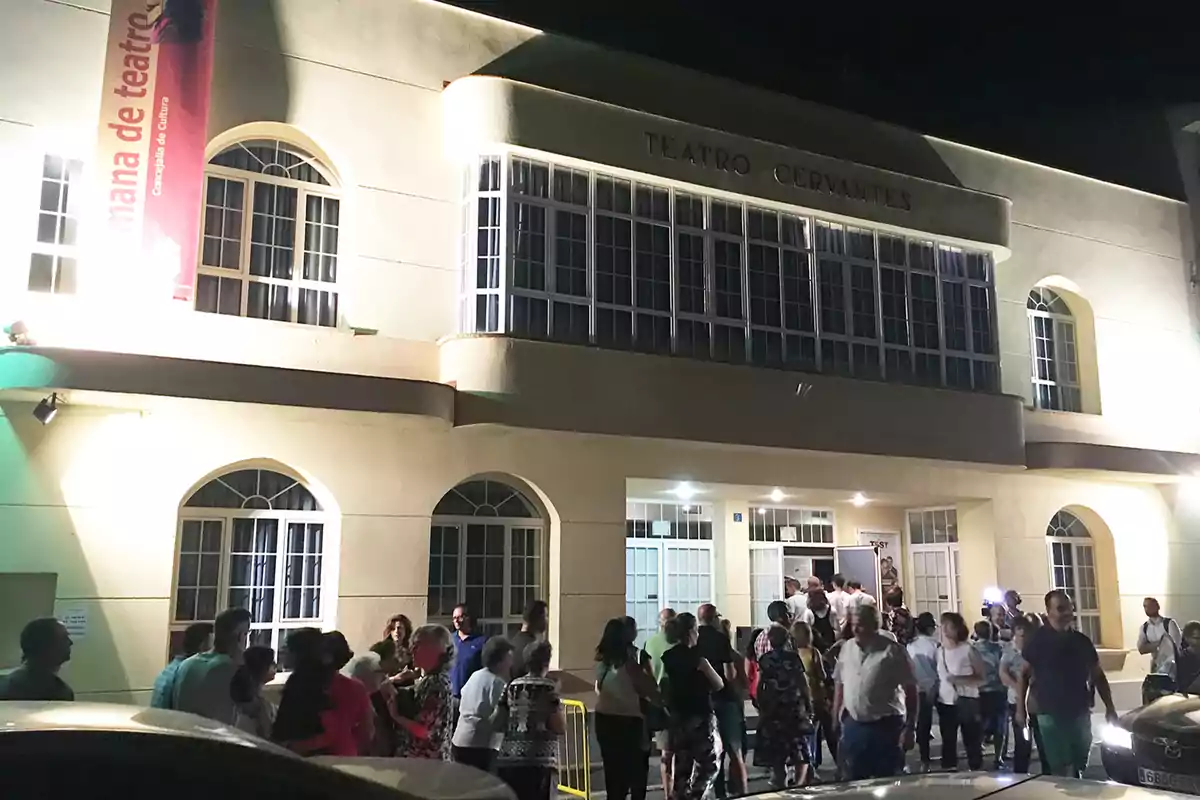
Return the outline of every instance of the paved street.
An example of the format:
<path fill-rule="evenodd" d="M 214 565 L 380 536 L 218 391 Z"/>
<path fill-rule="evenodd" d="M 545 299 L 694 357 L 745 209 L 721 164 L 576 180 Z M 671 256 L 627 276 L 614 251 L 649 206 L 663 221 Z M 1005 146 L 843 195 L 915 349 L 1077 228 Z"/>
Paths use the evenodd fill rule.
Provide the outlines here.
<path fill-rule="evenodd" d="M 598 751 L 593 743 L 592 793 L 592 798 L 606 798 L 603 773 Z M 766 770 L 751 766 L 749 793 L 765 792 L 769 790 Z M 1098 744 L 1094 744 L 1088 770 L 1084 777 L 1094 780 L 1103 780 L 1107 778 L 1100 761 Z M 651 762 L 648 797 L 661 798 L 663 793 L 659 776 L 659 762 L 656 756 Z M 826 749 L 820 776 L 827 781 L 833 778 L 832 759 Z M 935 769 L 941 754 L 941 746 L 936 724 L 933 731 L 934 738 L 931 748 Z M 1100 726 L 1104 724 L 1103 715 L 1095 715 L 1093 719 L 1094 741 L 1098 743 Z M 914 773 L 919 771 L 919 760 L 915 749 L 909 756 L 908 769 Z M 992 760 L 991 748 L 985 748 L 985 767 L 990 767 Z M 1035 748 L 1032 770 L 1036 772 L 1040 769 Z M 965 769 L 965 755 L 960 751 L 960 769 Z"/>

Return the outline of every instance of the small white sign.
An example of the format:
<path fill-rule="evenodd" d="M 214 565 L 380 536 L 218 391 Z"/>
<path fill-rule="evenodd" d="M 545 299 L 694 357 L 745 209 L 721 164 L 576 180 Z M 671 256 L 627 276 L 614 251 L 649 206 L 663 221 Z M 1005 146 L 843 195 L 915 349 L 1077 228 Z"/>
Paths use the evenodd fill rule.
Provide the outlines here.
<path fill-rule="evenodd" d="M 86 636 L 88 624 L 87 610 L 80 608 L 65 610 L 60 616 L 60 620 L 73 640 L 77 642 Z"/>
<path fill-rule="evenodd" d="M 784 526 L 779 529 L 780 542 L 797 542 L 797 529 L 793 526 Z"/>
<path fill-rule="evenodd" d="M 654 520 L 651 525 L 651 537 L 669 538 L 671 534 L 671 525 L 669 521 L 661 520 Z"/>

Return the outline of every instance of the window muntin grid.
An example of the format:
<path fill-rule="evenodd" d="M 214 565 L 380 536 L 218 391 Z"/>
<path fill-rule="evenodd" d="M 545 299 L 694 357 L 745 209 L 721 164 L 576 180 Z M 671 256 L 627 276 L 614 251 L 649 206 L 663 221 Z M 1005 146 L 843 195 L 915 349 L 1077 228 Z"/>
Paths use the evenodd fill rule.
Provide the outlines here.
<path fill-rule="evenodd" d="M 1063 298 L 1050 288 L 1034 287 L 1027 298 L 1027 311 L 1030 326 L 1033 394 L 1034 406 L 1039 409 L 1075 412 L 1082 412 L 1075 319 Z"/>
<path fill-rule="evenodd" d="M 704 504 L 687 504 L 681 503 L 629 500 L 627 504 L 626 523 L 628 539 L 661 539 L 703 541 L 711 541 L 713 537 L 712 507 Z"/>
<path fill-rule="evenodd" d="M 31 250 L 27 280 L 28 291 L 58 294 L 74 294 L 76 290 L 78 246 L 77 236 L 83 165 L 79 160 L 68 159 L 52 154 L 45 154 L 43 162 L 35 240 Z"/>
<path fill-rule="evenodd" d="M 958 543 L 957 513 L 954 507 L 915 510 L 907 511 L 909 540 L 912 545 L 931 544 L 954 544 Z"/>
<path fill-rule="evenodd" d="M 834 541 L 833 512 L 829 510 L 796 507 L 763 506 L 749 508 L 749 525 L 750 541 L 795 544 L 833 545 Z"/>
<path fill-rule="evenodd" d="M 251 614 L 250 643 L 270 646 L 283 652 L 290 631 L 303 627 L 321 627 L 328 621 L 325 599 L 334 588 L 324 573 L 325 536 L 330 520 L 311 490 L 290 476 L 264 469 L 244 469 L 226 473 L 207 482 L 187 499 L 181 512 L 170 629 L 171 655 L 177 655 L 185 628 L 196 621 L 212 622 L 226 608 L 245 607 Z"/>
<path fill-rule="evenodd" d="M 314 156 L 277 140 L 256 140 L 235 143 L 212 158 L 206 169 L 202 231 L 195 304 L 198 311 L 336 328 L 339 321 L 337 284 L 340 219 L 340 202 L 324 169 Z"/>
<path fill-rule="evenodd" d="M 1091 535 L 1082 521 L 1068 511 L 1060 510 L 1051 518 L 1046 531 L 1048 556 L 1052 588 L 1066 591 L 1075 604 L 1078 629 L 1087 635 L 1095 643 L 1100 644 L 1100 616 L 1094 545 Z"/>
<path fill-rule="evenodd" d="M 479 630 L 487 635 L 509 635 L 519 629 L 522 615 L 530 601 L 543 598 L 546 574 L 544 524 L 536 507 L 521 491 L 505 483 L 487 478 L 463 482 L 447 492 L 436 506 L 431 520 L 427 602 L 429 621 L 450 625 L 452 612 L 457 604 L 465 602 L 470 608 Z M 535 173 L 526 177 L 535 187 L 542 180 Z"/>
<path fill-rule="evenodd" d="M 499 292 L 479 279 L 464 281 L 463 331 L 496 332 L 646 352 L 982 391 L 1000 390 L 992 257 L 918 237 L 904 237 L 608 175 L 518 156 L 486 155 L 473 170 L 490 178 L 478 197 L 501 195 L 503 273 L 510 272 Z M 586 279 L 566 274 L 558 287 L 561 264 L 575 270 L 583 241 Z M 476 248 L 492 240 L 481 236 L 463 240 Z M 467 222 L 484 207 L 465 204 Z M 489 206 L 487 220 L 490 234 L 495 219 Z M 466 186 L 484 186 L 485 181 L 469 179 Z M 502 175 L 492 179 L 497 163 Z"/>

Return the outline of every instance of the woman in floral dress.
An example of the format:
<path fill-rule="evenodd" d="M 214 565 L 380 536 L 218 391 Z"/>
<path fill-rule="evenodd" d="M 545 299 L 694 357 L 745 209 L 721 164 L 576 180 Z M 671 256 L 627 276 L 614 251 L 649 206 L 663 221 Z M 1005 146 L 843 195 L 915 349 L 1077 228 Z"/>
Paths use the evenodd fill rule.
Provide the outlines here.
<path fill-rule="evenodd" d="M 774 789 L 787 786 L 788 767 L 795 770 L 795 784 L 802 785 L 807 781 L 809 760 L 807 742 L 812 729 L 812 707 L 808 676 L 799 655 L 788 648 L 789 631 L 781 626 L 773 626 L 767 631 L 771 649 L 759 659 L 759 680 L 756 703 L 760 713 L 754 757 L 754 765 L 771 769 L 770 783 Z"/>
<path fill-rule="evenodd" d="M 450 742 L 453 731 L 451 693 L 449 673 L 454 660 L 455 651 L 449 630 L 439 625 L 426 625 L 417 629 L 412 635 L 412 658 L 414 666 L 424 674 L 410 689 L 400 690 L 394 699 L 399 738 L 396 755 L 405 757 L 450 760 Z"/>

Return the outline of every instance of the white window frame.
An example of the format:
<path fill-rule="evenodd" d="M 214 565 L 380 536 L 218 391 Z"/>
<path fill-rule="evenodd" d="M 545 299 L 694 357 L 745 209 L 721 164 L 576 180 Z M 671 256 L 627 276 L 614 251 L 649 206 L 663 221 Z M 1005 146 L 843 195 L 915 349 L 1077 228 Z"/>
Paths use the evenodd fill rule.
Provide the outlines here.
<path fill-rule="evenodd" d="M 905 552 L 906 577 L 910 583 L 916 579 L 915 562 L 915 555 L 919 553 L 935 553 L 944 554 L 949 580 L 949 598 L 943 601 L 945 611 L 963 612 L 961 588 L 960 545 L 958 539 L 957 507 L 951 506 L 931 506 L 904 509 L 904 540 L 901 547 Z M 953 511 L 955 515 L 955 540 L 951 542 L 913 543 L 909 514 L 914 513 L 938 512 L 936 511 Z M 915 588 L 905 587 L 906 602 L 911 603 L 916 601 Z"/>
<path fill-rule="evenodd" d="M 212 622 L 212 620 L 178 620 L 176 616 L 184 522 L 218 520 L 222 522 L 220 566 L 217 588 L 216 614 L 228 609 L 234 519 L 273 519 L 279 521 L 272 623 L 251 622 L 251 631 L 272 630 L 270 646 L 279 651 L 281 631 L 309 627 L 329 629 L 335 624 L 337 559 L 331 557 L 330 551 L 336 548 L 331 516 L 327 511 L 285 511 L 191 507 L 180 508 L 174 558 L 170 618 L 170 633 L 182 631 L 195 622 Z M 319 523 L 323 525 L 321 560 L 320 613 L 316 618 L 284 619 L 282 613 L 286 588 L 287 526 L 289 522 L 306 523 Z"/>
<path fill-rule="evenodd" d="M 243 186 L 243 199 L 239 255 L 239 270 L 205 265 L 203 249 L 208 203 L 201 201 L 200 247 L 197 257 L 197 274 L 228 279 L 238 279 L 241 283 L 239 317 L 267 322 L 297 324 L 300 290 L 305 289 L 337 294 L 338 310 L 334 326 L 326 326 L 304 323 L 305 327 L 339 330 L 344 327 L 343 297 L 344 283 L 341 279 L 344 266 L 342 241 L 346 230 L 344 222 L 345 201 L 328 169 L 316 158 L 301 148 L 282 140 L 264 139 L 261 141 L 277 141 L 302 157 L 329 182 L 329 186 L 227 167 L 211 163 L 206 163 L 202 190 L 206 196 L 210 177 L 240 182 Z M 294 188 L 297 192 L 294 229 L 292 276 L 290 280 L 252 274 L 250 270 L 251 240 L 254 212 L 253 187 L 258 183 Z M 335 256 L 339 278 L 333 282 L 303 279 L 308 196 L 332 199 L 339 202 L 338 247 Z M 289 317 L 286 321 L 246 316 L 251 282 L 289 287 Z M 223 153 L 242 142 L 235 142 L 222 149 Z M 244 142 L 254 142 L 260 139 L 248 139 Z"/>
<path fill-rule="evenodd" d="M 1079 526 L 1086 532 L 1087 536 L 1064 536 L 1046 535 L 1047 561 L 1051 589 L 1067 591 L 1074 603 L 1078 629 L 1089 635 L 1094 632 L 1093 643 L 1100 647 L 1101 641 L 1101 614 L 1099 606 L 1100 588 L 1096 560 L 1095 542 L 1083 521 L 1072 515 L 1079 522 Z M 1073 586 L 1061 586 L 1055 578 L 1055 569 L 1067 569 L 1066 565 L 1055 564 L 1054 547 L 1056 545 L 1070 546 L 1072 563 L 1069 568 L 1072 574 Z M 1092 576 L 1092 586 L 1085 587 L 1081 579 L 1082 566 L 1080 555 L 1085 548 L 1089 553 Z M 1095 607 L 1084 608 L 1081 604 L 1081 588 L 1087 588 L 1094 592 L 1097 600 Z M 1087 619 L 1088 625 L 1079 624 Z"/>
<path fill-rule="evenodd" d="M 875 256 L 871 259 L 853 259 L 842 245 L 833 252 L 819 252 L 816 247 L 815 225 L 820 222 L 836 229 L 838 241 L 844 241 L 846 224 L 814 217 L 801 210 L 757 198 L 732 196 L 714 191 L 687 191 L 668 187 L 650 177 L 563 163 L 543 154 L 499 150 L 483 152 L 467 170 L 464 225 L 476 222 L 473 199 L 500 196 L 500 290 L 475 288 L 475 274 L 464 275 L 460 324 L 463 333 L 511 333 L 510 304 L 515 296 L 546 304 L 546 338 L 555 341 L 554 304 L 563 303 L 590 308 L 588 342 L 610 347 L 599 340 L 598 309 L 631 315 L 630 351 L 690 354 L 693 349 L 680 335 L 681 323 L 704 326 L 708 334 L 708 358 L 718 361 L 717 326 L 741 330 L 744 350 L 719 360 L 823 372 L 823 341 L 848 347 L 845 371 L 854 374 L 854 348 L 858 347 L 871 365 L 867 378 L 882 374 L 885 380 L 915 382 L 917 358 L 938 358 L 937 378 L 927 383 L 981 391 L 1000 391 L 999 355 L 994 266 L 991 255 L 981 250 L 966 251 L 950 244 L 920 237 L 897 237 L 905 242 L 905 265 L 880 264 L 879 231 L 864 225 L 853 229 L 872 236 Z M 786 328 L 783 316 L 779 326 L 753 323 L 750 315 L 749 246 L 775 247 L 782 261 L 784 251 L 803 253 L 808 262 L 812 330 Z M 631 221 L 631 299 L 627 306 L 596 300 L 597 241 L 596 222 L 598 215 Z M 638 223 L 666 227 L 670 244 L 670 308 L 666 310 L 644 308 L 637 303 Z M 557 294 L 554 277 L 555 212 L 562 210 L 587 216 L 587 296 Z M 517 201 L 546 209 L 544 258 L 547 272 L 544 287 L 536 291 L 513 286 L 513 240 L 517 226 L 511 209 Z M 734 242 L 741 249 L 741 317 L 717 317 L 714 306 L 714 242 Z M 705 312 L 680 312 L 678 243 L 680 234 L 703 236 L 705 264 Z M 936 284 L 938 347 L 916 349 L 911 338 L 912 300 L 908 277 L 913 270 L 927 274 Z M 902 269 L 906 277 L 907 345 L 883 341 L 880 268 Z M 843 334 L 826 333 L 821 326 L 820 259 L 833 259 L 843 269 L 847 331 Z M 872 268 L 875 338 L 854 338 L 852 325 L 851 264 Z M 804 244 L 751 239 L 748 224 L 751 211 L 799 219 L 809 234 Z M 966 350 L 951 350 L 946 346 L 943 283 L 963 284 Z M 547 167 L 547 197 L 519 195 L 511 188 L 514 158 Z M 586 208 L 554 199 L 555 173 L 558 169 L 586 173 L 589 177 L 589 204 Z M 598 209 L 596 198 L 599 178 L 630 183 L 631 213 Z M 708 224 L 715 202 L 739 206 L 743 232 L 734 235 L 712 230 Z M 637 191 L 642 188 L 666 192 L 670 219 L 657 219 L 637 214 Z M 677 199 L 685 195 L 702 201 L 706 222 L 705 229 L 684 226 L 677 221 Z M 499 157 L 502 166 L 498 191 L 478 190 L 479 160 Z M 775 365 L 751 347 L 756 334 L 783 339 L 784 365 Z M 652 337 L 639 339 L 639 320 L 648 321 L 667 318 L 670 340 L 664 348 Z M 474 306 L 480 297 L 498 297 L 497 326 L 479 324 Z M 910 376 L 887 378 L 888 351 L 911 355 Z M 928 270 L 907 264 L 912 247 L 930 250 Z M 988 348 L 975 351 L 975 325 L 987 322 Z M 478 235 L 463 236 L 463 263 L 473 270 L 471 254 Z M 956 385 L 949 378 L 947 365 L 951 359 L 969 373 Z M 975 308 L 971 289 L 983 289 L 988 308 Z M 782 266 L 779 271 L 781 315 L 785 314 Z M 805 361 L 804 348 L 814 346 L 813 364 Z M 794 347 L 799 356 L 794 360 L 788 355 Z"/>
<path fill-rule="evenodd" d="M 80 276 L 79 271 L 80 261 L 79 236 L 82 223 L 80 211 L 85 192 L 84 177 L 84 163 L 81 159 L 60 153 L 45 152 L 37 175 L 37 203 L 33 219 L 30 251 L 21 288 L 37 294 L 56 295 L 72 295 L 78 292 Z M 65 244 L 59 241 L 59 231 L 56 223 L 55 242 L 41 242 L 38 238 L 42 214 L 52 213 L 57 220 L 73 220 L 75 224 L 75 244 Z M 29 289 L 34 257 L 39 255 L 51 258 L 53 263 L 53 274 L 50 291 Z M 41 209 L 41 193 L 46 182 L 60 183 L 67 192 L 67 203 L 63 206 L 60 193 L 59 207 L 52 212 Z M 71 288 L 61 290 L 53 288 L 58 282 L 62 260 L 72 260 L 74 273 Z M 46 178 L 45 163 L 48 158 L 59 158 L 63 163 L 64 174 L 62 179 Z"/>
<path fill-rule="evenodd" d="M 469 605 L 476 627 L 487 625 L 500 625 L 504 635 L 511 635 L 513 626 L 520 627 L 525 608 L 512 608 L 511 597 L 512 583 L 512 533 L 514 529 L 536 530 L 538 537 L 540 567 L 537 574 L 536 599 L 545 600 L 549 569 L 548 542 L 544 520 L 536 518 L 447 515 L 436 515 L 431 518 L 431 527 L 455 527 L 459 530 L 457 603 L 466 603 L 466 545 L 467 527 L 471 525 L 504 526 L 503 582 L 502 587 L 505 614 L 500 617 L 489 617 L 481 616 L 482 609 Z M 443 616 L 430 616 L 429 622 L 452 627 L 452 619 Z M 485 588 L 495 588 L 490 584 L 485 584 Z"/>
<path fill-rule="evenodd" d="M 1027 310 L 1031 361 L 1032 401 L 1033 407 L 1039 410 L 1055 411 L 1071 413 L 1082 413 L 1082 391 L 1079 379 L 1079 352 L 1077 330 L 1078 324 L 1073 314 L 1029 308 L 1027 299 Z M 1050 358 L 1056 378 L 1052 380 L 1040 378 L 1038 374 L 1037 335 L 1036 326 L 1039 319 L 1048 321 L 1051 330 L 1053 351 Z M 1041 405 L 1039 390 L 1041 386 L 1054 387 L 1059 400 L 1058 407 Z M 1066 305 L 1065 299 L 1050 287 L 1035 287 L 1032 291 L 1043 291 L 1052 293 L 1056 299 Z M 1067 394 L 1078 401 L 1073 404 L 1065 401 Z M 1074 381 L 1068 378 L 1073 373 Z"/>

